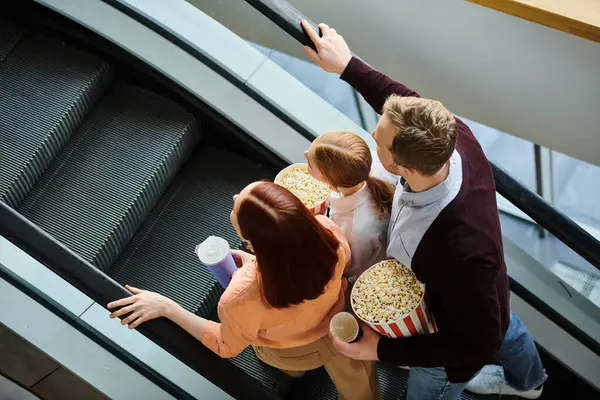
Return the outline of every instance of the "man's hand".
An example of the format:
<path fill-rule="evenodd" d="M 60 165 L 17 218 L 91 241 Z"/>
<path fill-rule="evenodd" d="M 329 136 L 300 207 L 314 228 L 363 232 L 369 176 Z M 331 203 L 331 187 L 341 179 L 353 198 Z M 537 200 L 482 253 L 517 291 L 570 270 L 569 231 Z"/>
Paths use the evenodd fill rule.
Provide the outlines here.
<path fill-rule="evenodd" d="M 308 46 L 304 46 L 304 50 L 313 61 L 322 68 L 327 71 L 337 73 L 341 75 L 350 61 L 352 57 L 350 50 L 343 37 L 327 25 L 322 23 L 318 25 L 322 33 L 322 38 L 318 34 L 304 19 L 302 25 L 309 37 L 315 45 L 317 52 Z"/>
<path fill-rule="evenodd" d="M 340 340 L 333 333 L 329 333 L 335 348 L 342 354 L 353 359 L 359 360 L 378 361 L 377 349 L 378 343 L 381 336 L 370 328 L 367 324 L 361 323 L 362 337 L 356 342 L 351 344 Z"/>

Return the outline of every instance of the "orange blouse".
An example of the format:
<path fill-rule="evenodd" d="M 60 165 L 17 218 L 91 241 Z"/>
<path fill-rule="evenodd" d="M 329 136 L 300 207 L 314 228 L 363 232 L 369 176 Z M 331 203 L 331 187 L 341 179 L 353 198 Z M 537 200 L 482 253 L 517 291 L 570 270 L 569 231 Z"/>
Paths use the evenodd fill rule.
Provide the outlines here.
<path fill-rule="evenodd" d="M 344 309 L 344 293 L 347 287 L 347 281 L 342 275 L 349 264 L 350 256 L 350 247 L 340 228 L 327 217 L 316 216 L 320 223 L 332 231 L 340 243 L 338 254 L 339 258 L 333 278 L 327 285 L 323 294 L 316 299 L 282 309 L 268 308 L 262 303 L 257 277 L 257 266 L 255 262 L 243 266 L 234 274 L 230 283 L 219 301 L 218 312 L 221 323 L 211 322 L 202 337 L 202 343 L 220 356 L 226 358 L 235 356 L 249 345 L 257 345 L 275 348 L 288 348 L 302 346 L 313 342 L 327 334 L 331 317 Z"/>

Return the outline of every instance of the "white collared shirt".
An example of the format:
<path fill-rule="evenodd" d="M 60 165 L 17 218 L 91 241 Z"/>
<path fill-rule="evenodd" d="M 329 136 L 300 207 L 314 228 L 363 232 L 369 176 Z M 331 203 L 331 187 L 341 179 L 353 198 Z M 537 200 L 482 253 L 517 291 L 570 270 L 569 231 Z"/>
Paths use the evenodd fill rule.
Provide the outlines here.
<path fill-rule="evenodd" d="M 330 217 L 342 230 L 349 242 L 351 250 L 351 267 L 344 275 L 354 281 L 362 272 L 374 264 L 385 259 L 386 255 L 386 236 L 389 223 L 389 217 L 380 219 L 376 212 L 371 201 L 372 197 L 366 183 L 360 190 L 348 196 L 344 196 L 337 192 L 332 192 L 330 200 Z"/>
<path fill-rule="evenodd" d="M 406 266 L 411 267 L 413 257 L 422 238 L 427 230 L 440 213 L 457 195 L 462 185 L 462 162 L 460 154 L 455 150 L 450 160 L 449 173 L 446 179 L 438 185 L 426 191 L 417 193 L 411 192 L 407 184 L 398 182 L 395 192 L 388 232 L 387 258 L 394 258 Z"/>

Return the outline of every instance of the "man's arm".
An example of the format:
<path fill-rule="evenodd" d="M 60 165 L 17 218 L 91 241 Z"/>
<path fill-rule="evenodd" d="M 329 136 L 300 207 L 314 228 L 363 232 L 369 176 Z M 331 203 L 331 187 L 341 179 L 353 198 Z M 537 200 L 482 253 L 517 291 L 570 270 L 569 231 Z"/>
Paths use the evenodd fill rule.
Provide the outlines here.
<path fill-rule="evenodd" d="M 332 338 L 334 346 L 343 354 L 354 359 L 377 360 L 392 364 L 419 367 L 446 367 L 489 362 L 502 343 L 503 336 L 496 281 L 499 267 L 492 251 L 487 255 L 473 256 L 471 243 L 465 243 L 465 251 L 462 255 L 452 250 L 453 244 L 448 244 L 444 247 L 436 250 L 443 254 L 447 254 L 446 262 L 435 271 L 436 275 L 435 282 L 428 282 L 428 290 L 435 290 L 448 319 L 448 326 L 444 326 L 442 331 L 432 334 L 396 339 L 385 338 L 374 333 L 369 335 L 363 334 L 363 339 L 351 344 Z"/>
<path fill-rule="evenodd" d="M 393 94 L 409 97 L 419 97 L 419 95 L 405 86 L 394 81 L 351 55 L 349 48 L 342 36 L 325 24 L 319 24 L 322 34 L 321 38 L 307 22 L 302 20 L 302 25 L 308 35 L 315 45 L 317 52 L 305 45 L 304 49 L 308 56 L 318 65 L 326 71 L 340 74 L 341 78 L 355 88 L 379 114 L 387 98 Z"/>
<path fill-rule="evenodd" d="M 380 114 L 382 113 L 382 109 L 385 102 L 390 95 L 397 95 L 405 97 L 420 97 L 418 93 L 382 74 L 355 57 L 353 57 L 347 65 L 340 78 L 345 81 L 361 94 L 374 110 Z"/>
<path fill-rule="evenodd" d="M 446 266 L 442 265 L 437 270 L 436 285 L 430 285 L 439 297 L 448 318 L 448 327 L 443 331 L 432 334 L 400 339 L 381 338 L 378 344 L 378 357 L 381 361 L 398 365 L 429 367 L 445 367 L 490 361 L 502 342 L 501 319 L 496 282 L 498 270 L 497 261 L 492 256 L 449 253 L 449 262 Z"/>

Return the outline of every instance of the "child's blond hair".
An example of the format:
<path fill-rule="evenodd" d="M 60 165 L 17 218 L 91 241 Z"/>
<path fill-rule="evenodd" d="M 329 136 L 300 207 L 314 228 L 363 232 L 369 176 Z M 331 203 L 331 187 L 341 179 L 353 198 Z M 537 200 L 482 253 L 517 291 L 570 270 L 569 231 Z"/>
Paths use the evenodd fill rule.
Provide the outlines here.
<path fill-rule="evenodd" d="M 372 203 L 378 215 L 382 218 L 389 216 L 393 200 L 394 187 L 387 182 L 370 175 L 372 160 L 371 152 L 366 142 L 359 135 L 349 132 L 330 132 L 320 136 L 314 140 L 312 147 L 312 155 L 311 160 L 329 184 L 335 187 L 348 188 L 355 186 L 365 181 L 372 196 Z"/>

